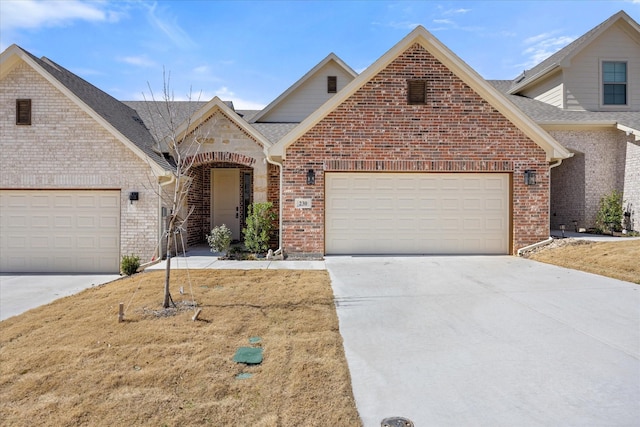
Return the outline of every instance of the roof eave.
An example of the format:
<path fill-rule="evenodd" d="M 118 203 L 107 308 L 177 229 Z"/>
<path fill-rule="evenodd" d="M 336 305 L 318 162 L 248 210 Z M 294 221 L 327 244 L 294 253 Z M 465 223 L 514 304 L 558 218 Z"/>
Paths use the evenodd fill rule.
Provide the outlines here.
<path fill-rule="evenodd" d="M 269 112 L 271 111 L 294 91 L 310 78 L 325 65 L 332 61 L 336 62 L 341 67 L 350 75 L 355 78 L 359 75 L 356 72 L 334 53 L 331 53 L 310 70 L 306 73 L 292 85 L 288 88 L 274 100 L 252 118 L 251 123 L 257 122 Z"/>
<path fill-rule="evenodd" d="M 142 160 L 149 164 L 153 172 L 157 176 L 163 176 L 167 171 L 157 163 L 150 158 L 135 144 L 120 132 L 111 124 L 85 103 L 57 79 L 45 70 L 20 48 L 16 45 L 13 45 L 3 53 L 0 63 L 4 65 L 7 61 L 12 61 L 14 56 L 25 62 L 46 80 L 55 87 L 97 122 L 118 140 L 121 142 Z M 3 57 L 7 52 L 11 58 Z"/>
<path fill-rule="evenodd" d="M 410 46 L 415 43 L 419 43 L 448 68 L 509 120 L 525 134 L 540 146 L 545 152 L 548 160 L 562 159 L 570 157 L 571 153 L 563 147 L 496 89 L 423 27 L 419 26 L 410 33 L 382 56 L 341 91 L 308 117 L 297 127 L 282 138 L 278 143 L 274 144 L 269 152 L 271 157 L 278 156 L 286 159 L 286 149 L 294 142 L 354 93 L 358 90 L 376 74 L 383 69 Z"/>
<path fill-rule="evenodd" d="M 272 144 L 261 134 L 254 128 L 250 126 L 247 122 L 240 118 L 237 113 L 224 103 L 219 97 L 215 96 L 214 98 L 202 107 L 190 118 L 179 126 L 176 131 L 177 140 L 180 141 L 184 136 L 198 128 L 211 114 L 216 108 L 222 112 L 239 127 L 263 146 L 267 150 Z"/>
<path fill-rule="evenodd" d="M 557 70 L 562 68 L 560 64 L 556 63 L 546 68 L 535 75 L 529 78 L 525 78 L 521 83 L 518 83 L 509 89 L 507 93 L 512 95 L 517 93 L 532 85 L 536 82 L 552 73 Z"/>

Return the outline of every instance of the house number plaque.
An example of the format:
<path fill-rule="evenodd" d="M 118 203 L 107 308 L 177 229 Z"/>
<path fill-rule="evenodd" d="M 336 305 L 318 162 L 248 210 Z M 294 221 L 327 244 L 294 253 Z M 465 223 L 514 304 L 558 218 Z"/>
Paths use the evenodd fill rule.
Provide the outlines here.
<path fill-rule="evenodd" d="M 310 209 L 312 206 L 312 199 L 310 198 L 296 198 L 295 201 L 295 208 L 300 209 Z"/>

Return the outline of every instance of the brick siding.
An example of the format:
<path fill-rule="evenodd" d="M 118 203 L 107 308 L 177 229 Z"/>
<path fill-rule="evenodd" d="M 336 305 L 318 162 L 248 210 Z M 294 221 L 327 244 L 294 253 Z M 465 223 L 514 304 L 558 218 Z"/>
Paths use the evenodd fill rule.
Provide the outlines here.
<path fill-rule="evenodd" d="M 637 166 L 634 180 L 633 166 L 638 164 L 638 145 L 622 132 L 614 129 L 609 130 L 549 131 L 552 136 L 565 147 L 575 153 L 573 158 L 565 159 L 560 166 L 552 169 L 551 196 L 551 227 L 557 229 L 561 223 L 567 225 L 568 229 L 572 229 L 574 220 L 578 221 L 578 227 L 590 228 L 595 227 L 600 198 L 616 190 L 624 193 L 624 198 L 635 212 L 640 201 L 637 189 L 640 185 Z"/>
<path fill-rule="evenodd" d="M 513 250 L 544 239 L 548 237 L 549 175 L 544 151 L 540 148 L 423 48 L 416 43 L 397 58 L 287 149 L 284 176 L 283 234 L 285 251 L 290 254 L 324 254 L 324 170 L 408 171 L 447 172 L 451 170 L 471 172 L 505 171 L 513 173 L 512 186 Z M 424 79 L 428 81 L 427 105 L 407 105 L 406 79 Z M 525 169 L 536 169 L 538 182 L 535 186 L 524 186 L 523 173 Z M 309 198 L 313 200 L 311 209 L 294 209 L 295 198 Z M 306 185 L 306 171 L 311 168 L 317 173 L 315 186 Z"/>
<path fill-rule="evenodd" d="M 158 242 L 159 212 L 156 180 L 146 162 L 135 155 L 127 147 L 30 67 L 21 62 L 0 81 L 0 143 L 1 157 L 0 189 L 104 189 L 119 190 L 121 199 L 120 234 L 121 254 L 137 254 L 145 263 L 153 256 Z M 32 99 L 32 126 L 15 126 L 15 102 L 17 98 Z M 128 197 L 130 191 L 139 191 L 139 200 L 130 204 Z"/>

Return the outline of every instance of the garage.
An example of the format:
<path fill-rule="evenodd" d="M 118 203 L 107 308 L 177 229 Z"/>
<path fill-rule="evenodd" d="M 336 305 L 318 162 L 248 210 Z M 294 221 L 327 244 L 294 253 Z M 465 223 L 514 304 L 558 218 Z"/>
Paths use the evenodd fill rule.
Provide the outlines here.
<path fill-rule="evenodd" d="M 351 254 L 508 254 L 510 249 L 510 175 L 505 173 L 358 173 L 326 172 L 325 177 L 325 252 L 330 255 Z"/>
<path fill-rule="evenodd" d="M 0 194 L 0 229 L 1 271 L 6 272 L 59 273 L 112 273 L 119 271 L 120 231 L 120 192 L 116 190 L 1 190 Z"/>

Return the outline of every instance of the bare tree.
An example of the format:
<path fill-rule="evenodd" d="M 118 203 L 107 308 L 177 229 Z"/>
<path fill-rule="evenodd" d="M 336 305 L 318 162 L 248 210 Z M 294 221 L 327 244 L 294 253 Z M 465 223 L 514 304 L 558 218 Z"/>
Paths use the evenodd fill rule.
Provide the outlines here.
<path fill-rule="evenodd" d="M 203 127 L 199 126 L 194 129 L 193 116 L 196 108 L 190 108 L 186 118 L 179 114 L 170 84 L 170 75 L 163 71 L 163 90 L 160 100 L 156 98 L 149 84 L 151 100 L 145 98 L 147 109 L 152 121 L 152 131 L 158 144 L 157 151 L 162 154 L 169 153 L 169 161 L 173 167 L 171 171 L 171 181 L 174 186 L 167 191 L 160 191 L 160 196 L 164 205 L 168 207 L 165 232 L 166 244 L 166 261 L 163 308 L 167 308 L 171 305 L 175 305 L 170 292 L 171 258 L 174 251 L 178 252 L 181 247 L 184 252 L 185 243 L 182 236 L 186 229 L 186 224 L 195 207 L 187 208 L 187 201 L 192 181 L 190 173 L 196 157 L 206 136 L 202 135 Z M 187 101 L 193 101 L 191 90 L 187 97 Z"/>

